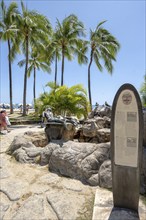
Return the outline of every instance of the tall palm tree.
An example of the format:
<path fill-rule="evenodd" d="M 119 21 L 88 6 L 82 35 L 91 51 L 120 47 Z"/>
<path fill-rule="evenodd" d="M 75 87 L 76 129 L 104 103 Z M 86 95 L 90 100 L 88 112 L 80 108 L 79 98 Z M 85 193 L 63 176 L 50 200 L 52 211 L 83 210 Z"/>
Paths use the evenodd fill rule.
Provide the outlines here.
<path fill-rule="evenodd" d="M 57 78 L 58 62 L 61 58 L 61 49 L 58 41 L 56 37 L 56 33 L 54 32 L 52 33 L 51 42 L 50 41 L 46 48 L 46 54 L 45 56 L 49 58 L 47 59 L 51 62 L 55 61 L 54 62 L 55 64 L 55 68 L 54 81 L 56 87 L 57 85 Z"/>
<path fill-rule="evenodd" d="M 73 15 L 70 15 L 63 20 L 61 24 L 57 18 L 56 34 L 56 38 L 59 46 L 60 46 L 61 50 L 62 61 L 61 76 L 61 87 L 64 83 L 64 64 L 65 56 L 68 60 L 72 60 L 73 58 L 73 54 L 74 54 L 77 47 L 77 43 L 79 39 L 80 36 L 84 36 L 84 27 L 83 23 L 78 20 L 77 16 Z"/>
<path fill-rule="evenodd" d="M 98 69 L 102 72 L 103 68 L 101 61 L 104 63 L 104 67 L 108 70 L 109 74 L 113 72 L 113 66 L 112 61 L 116 61 L 116 56 L 118 49 L 119 51 L 120 46 L 119 42 L 117 40 L 109 31 L 102 27 L 103 23 L 107 22 L 105 21 L 103 21 L 99 23 L 96 28 L 95 31 L 90 30 L 90 59 L 88 67 L 88 86 L 89 100 L 91 108 L 92 108 L 91 87 L 90 74 L 90 72 L 91 66 L 93 61 L 94 61 Z"/>
<path fill-rule="evenodd" d="M 12 64 L 11 66 L 12 59 L 11 46 L 15 39 L 15 37 L 17 30 L 15 20 L 16 22 L 15 17 L 17 16 L 15 16 L 18 12 L 18 10 L 17 3 L 13 2 L 10 4 L 8 8 L 6 8 L 6 5 L 5 5 L 3 0 L 2 0 L 0 5 L 2 14 L 2 18 L 0 22 L 0 39 L 6 41 L 7 41 L 8 47 L 8 54 L 9 72 L 9 87 L 10 105 L 10 114 L 14 113 L 13 112 L 13 101 L 12 84 Z M 14 55 L 14 50 L 13 53 Z"/>
<path fill-rule="evenodd" d="M 33 95 L 34 103 L 35 105 L 36 93 L 36 70 L 40 70 L 41 69 L 45 72 L 50 73 L 51 71 L 50 65 L 44 61 L 44 60 L 41 54 L 37 52 L 38 51 L 34 49 L 31 54 L 31 58 L 28 59 L 28 62 L 29 66 L 27 72 L 27 76 L 30 77 L 32 71 L 33 73 Z M 21 68 L 25 63 L 26 65 L 26 60 L 24 59 L 17 63 Z"/>
<path fill-rule="evenodd" d="M 34 11 L 30 11 L 24 6 L 23 2 L 21 2 L 22 14 L 19 18 L 18 22 L 19 32 L 17 39 L 15 39 L 16 44 L 19 45 L 21 44 L 23 52 L 25 56 L 25 65 L 24 82 L 23 101 L 23 115 L 26 115 L 26 100 L 27 82 L 28 64 L 29 58 L 29 54 L 31 47 L 35 46 L 37 49 L 38 42 L 43 42 L 47 41 L 48 37 L 49 34 L 51 30 L 51 26 L 49 21 L 48 21 L 46 17 Z"/>

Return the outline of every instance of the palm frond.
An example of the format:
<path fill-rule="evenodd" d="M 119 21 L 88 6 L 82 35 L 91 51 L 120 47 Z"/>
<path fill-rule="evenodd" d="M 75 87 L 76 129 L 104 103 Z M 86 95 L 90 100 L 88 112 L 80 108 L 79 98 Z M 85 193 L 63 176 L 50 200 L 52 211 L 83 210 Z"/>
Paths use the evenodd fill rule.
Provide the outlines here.
<path fill-rule="evenodd" d="M 9 6 L 6 13 L 6 17 L 8 20 L 9 25 L 12 21 L 12 18 L 15 12 L 17 12 L 18 7 L 16 2 L 12 2 Z"/>
<path fill-rule="evenodd" d="M 28 79 L 29 78 L 31 74 L 31 72 L 32 72 L 34 68 L 33 65 L 31 65 L 28 67 L 27 74 Z"/>
<path fill-rule="evenodd" d="M 103 23 L 107 22 L 107 20 L 104 20 L 100 22 L 97 26 L 95 32 L 97 32 L 100 26 L 101 28 L 102 24 L 105 24 Z"/>
<path fill-rule="evenodd" d="M 51 67 L 48 65 L 44 63 L 40 63 L 40 67 L 44 72 L 51 73 Z"/>
<path fill-rule="evenodd" d="M 0 11 L 1 13 L 0 14 L 2 14 L 3 21 L 5 19 L 6 13 L 6 5 L 4 4 L 4 0 L 2 0 L 0 5 L 1 7 L 0 6 Z"/>
<path fill-rule="evenodd" d="M 26 60 L 24 59 L 20 61 L 19 60 L 18 65 L 19 67 L 23 67 L 26 62 Z"/>
<path fill-rule="evenodd" d="M 100 55 L 97 50 L 96 50 L 93 56 L 94 58 L 95 63 L 99 70 L 102 72 L 103 69 L 101 64 L 100 61 Z"/>
<path fill-rule="evenodd" d="M 22 0 L 21 1 L 21 7 L 23 16 L 27 15 L 26 14 L 26 9 Z"/>

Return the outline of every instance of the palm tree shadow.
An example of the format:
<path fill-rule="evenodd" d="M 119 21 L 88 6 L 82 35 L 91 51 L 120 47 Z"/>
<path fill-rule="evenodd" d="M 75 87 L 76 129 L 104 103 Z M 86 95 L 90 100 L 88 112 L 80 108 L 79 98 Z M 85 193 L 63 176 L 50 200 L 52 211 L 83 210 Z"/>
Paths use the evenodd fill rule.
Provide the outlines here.
<path fill-rule="evenodd" d="M 113 207 L 109 216 L 108 220 L 140 220 L 140 218 L 138 212 L 134 211 L 135 210 L 127 209 L 123 208 Z"/>

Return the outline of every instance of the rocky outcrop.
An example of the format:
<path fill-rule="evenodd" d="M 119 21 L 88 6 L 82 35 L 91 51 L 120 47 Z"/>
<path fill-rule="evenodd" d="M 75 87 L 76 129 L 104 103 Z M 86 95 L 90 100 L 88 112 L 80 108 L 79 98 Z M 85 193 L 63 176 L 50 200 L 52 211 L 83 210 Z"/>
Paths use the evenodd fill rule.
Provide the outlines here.
<path fill-rule="evenodd" d="M 105 160 L 109 159 L 110 153 L 110 144 L 108 143 L 101 144 L 85 143 L 81 143 L 72 141 L 56 143 L 52 143 L 47 144 L 44 148 L 40 147 L 37 147 L 32 143 L 24 136 L 20 135 L 15 137 L 12 143 L 6 153 L 13 155 L 18 162 L 23 163 L 37 163 L 41 165 L 49 165 L 49 170 L 57 173 L 62 175 L 81 180 L 81 181 L 86 182 L 92 185 L 92 183 L 98 185 L 98 180 L 95 180 L 95 174 L 98 174 L 98 171 L 101 165 Z"/>
<path fill-rule="evenodd" d="M 110 140 L 110 129 L 108 128 L 101 128 L 103 129 L 99 129 L 97 132 L 98 142 L 100 143 L 109 142 Z"/>
<path fill-rule="evenodd" d="M 100 183 L 99 181 L 99 186 L 103 187 L 104 188 L 111 189 L 112 187 L 112 179 L 111 164 L 111 160 L 108 160 L 104 161 L 99 170 L 99 179 Z"/>
<path fill-rule="evenodd" d="M 106 106 L 98 106 L 90 113 L 87 120 L 85 121 L 84 122 L 82 128 L 80 128 L 80 134 L 78 140 L 81 142 L 100 143 L 110 142 L 110 134 L 111 112 L 111 108 Z"/>
<path fill-rule="evenodd" d="M 94 120 L 89 120 L 85 122 L 83 128 L 83 136 L 87 137 L 91 137 L 91 138 L 96 136 L 97 134 L 97 126 Z"/>
<path fill-rule="evenodd" d="M 48 144 L 48 140 L 46 135 L 44 131 L 36 132 L 28 131 L 26 132 L 22 135 L 15 136 L 15 137 L 12 143 L 8 149 L 7 148 L 7 153 L 11 154 L 16 150 L 20 148 L 28 148 L 30 149 L 38 147 L 44 147 Z"/>
<path fill-rule="evenodd" d="M 33 143 L 36 147 L 44 147 L 48 144 L 48 140 L 47 135 L 43 132 L 45 131 L 37 132 L 28 131 L 24 133 L 24 137 L 29 141 Z"/>
<path fill-rule="evenodd" d="M 102 106 L 99 105 L 94 108 L 91 112 L 88 117 L 91 118 L 95 118 L 93 117 L 98 116 L 102 117 L 106 116 L 110 118 L 111 116 L 111 109 L 112 111 L 111 106 L 104 104 L 106 105 L 100 105 Z"/>
<path fill-rule="evenodd" d="M 89 119 L 85 121 L 81 129 L 80 130 L 79 139 L 78 137 L 79 142 L 83 142 L 98 143 L 102 143 L 109 142 L 110 140 L 110 129 L 108 125 L 109 122 L 110 124 L 110 119 L 106 117 L 102 118 L 100 117 L 96 117 L 98 118 Z"/>
<path fill-rule="evenodd" d="M 37 146 L 32 143 L 26 135 L 18 135 L 20 136 L 16 136 L 10 146 L 6 152 L 9 154 L 14 156 L 16 160 L 20 162 L 21 163 L 37 163 L 41 165 L 45 165 L 48 164 L 53 151 L 57 148 L 60 147 L 58 144 L 51 143 L 42 148 L 43 147 L 38 147 L 38 143 Z M 37 135 L 33 135 L 33 137 L 37 137 Z M 33 138 L 34 143 L 36 143 L 36 140 L 35 142 Z"/>
<path fill-rule="evenodd" d="M 69 142 L 64 143 L 62 147 L 55 150 L 54 150 L 50 159 L 49 165 L 49 169 L 50 171 L 54 171 L 62 175 L 77 179 L 78 179 L 84 182 L 89 182 L 87 183 L 92 184 L 91 180 L 88 181 L 92 176 L 93 175 L 97 174 L 100 167 L 103 162 L 109 158 L 109 155 L 110 147 L 109 143 L 103 144 L 80 143 L 69 141 L 67 141 Z"/>
<path fill-rule="evenodd" d="M 16 136 L 7 151 L 7 153 L 15 157 L 15 159 L 21 163 L 26 163 L 30 164 L 30 163 L 42 165 L 42 166 L 47 165 L 50 171 L 57 173 L 60 175 L 76 179 L 94 186 L 100 185 L 102 187 L 108 188 L 112 188 L 111 173 L 110 148 L 110 142 L 104 143 L 100 143 L 100 144 L 71 141 L 64 142 L 60 141 L 51 142 L 44 147 L 36 147 L 28 138 L 26 135 L 22 135 Z M 144 194 L 146 193 L 146 171 L 145 173 L 146 167 L 146 151 L 143 147 L 143 152 L 141 176 L 141 193 Z"/>

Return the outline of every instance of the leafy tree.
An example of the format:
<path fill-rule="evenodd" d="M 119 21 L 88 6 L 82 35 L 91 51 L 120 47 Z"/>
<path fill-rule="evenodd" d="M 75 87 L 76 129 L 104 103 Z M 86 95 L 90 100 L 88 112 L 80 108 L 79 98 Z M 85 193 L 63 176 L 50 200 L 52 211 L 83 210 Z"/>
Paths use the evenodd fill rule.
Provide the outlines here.
<path fill-rule="evenodd" d="M 52 107 L 53 112 L 55 115 L 59 115 L 66 116 L 74 115 L 78 117 L 80 117 L 83 115 L 86 119 L 88 112 L 89 108 L 87 95 L 85 90 L 82 85 L 79 84 L 71 87 L 69 88 L 66 86 L 56 86 L 52 83 L 49 83 L 48 85 L 51 89 L 52 90 L 48 93 L 44 93 L 40 95 L 36 102 L 36 105 L 41 107 L 40 111 L 41 111 L 48 106 Z"/>
<path fill-rule="evenodd" d="M 11 66 L 12 58 L 12 53 L 11 48 L 12 44 L 15 40 L 15 38 L 17 30 L 16 24 L 16 20 L 15 18 L 18 13 L 18 10 L 17 3 L 13 2 L 10 4 L 8 8 L 6 8 L 6 5 L 5 5 L 3 0 L 2 0 L 0 5 L 1 9 L 2 15 L 0 23 L 0 39 L 4 41 L 7 41 L 8 47 L 8 53 L 9 71 L 9 87 L 10 105 L 10 114 L 14 113 L 13 112 L 13 101 L 12 84 L 12 64 Z"/>
<path fill-rule="evenodd" d="M 141 84 L 140 92 L 142 103 L 143 106 L 146 107 L 146 73 L 144 76 L 144 81 L 142 85 Z"/>
<path fill-rule="evenodd" d="M 103 69 L 102 63 L 103 63 L 105 68 L 107 69 L 109 73 L 112 73 L 113 71 L 113 66 L 112 61 L 116 61 L 116 56 L 118 49 L 119 51 L 120 46 L 117 40 L 109 31 L 102 27 L 102 25 L 106 22 L 104 21 L 103 21 L 99 23 L 96 28 L 95 31 L 90 30 L 90 59 L 88 67 L 88 88 L 89 98 L 91 109 L 92 107 L 91 88 L 90 72 L 91 66 L 93 62 L 94 61 L 99 71 L 102 71 Z"/>
<path fill-rule="evenodd" d="M 16 39 L 15 38 L 15 43 L 22 46 L 22 49 L 25 56 L 25 65 L 24 82 L 23 101 L 23 115 L 26 115 L 26 99 L 27 83 L 28 65 L 29 59 L 29 55 L 31 48 L 35 46 L 37 49 L 37 45 L 39 45 L 39 43 L 43 43 L 47 41 L 48 39 L 48 35 L 49 35 L 51 31 L 51 27 L 49 22 L 46 17 L 34 11 L 29 11 L 24 5 L 22 1 L 21 3 L 22 13 L 19 17 L 18 22 L 19 33 Z"/>
<path fill-rule="evenodd" d="M 71 61 L 73 59 L 73 55 L 78 52 L 77 51 L 78 42 L 81 41 L 80 36 L 84 36 L 84 27 L 83 23 L 78 20 L 77 16 L 73 15 L 66 17 L 61 24 L 57 18 L 56 32 L 56 36 L 57 44 L 61 49 L 62 62 L 61 77 L 61 86 L 63 86 L 64 82 L 64 67 L 65 57 L 69 60 Z"/>

